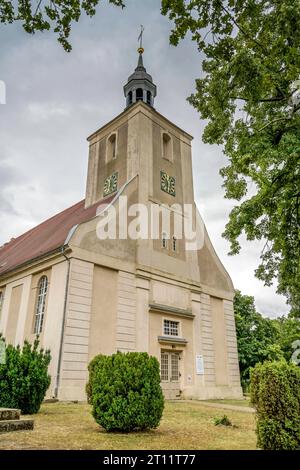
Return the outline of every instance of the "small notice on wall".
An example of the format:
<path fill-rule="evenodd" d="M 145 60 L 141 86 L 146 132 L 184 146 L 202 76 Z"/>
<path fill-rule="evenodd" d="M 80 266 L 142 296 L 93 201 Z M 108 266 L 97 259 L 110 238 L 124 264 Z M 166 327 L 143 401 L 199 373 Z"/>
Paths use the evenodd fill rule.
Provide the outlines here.
<path fill-rule="evenodd" d="M 202 355 L 196 355 L 196 374 L 199 375 L 203 375 L 204 373 L 204 360 Z"/>

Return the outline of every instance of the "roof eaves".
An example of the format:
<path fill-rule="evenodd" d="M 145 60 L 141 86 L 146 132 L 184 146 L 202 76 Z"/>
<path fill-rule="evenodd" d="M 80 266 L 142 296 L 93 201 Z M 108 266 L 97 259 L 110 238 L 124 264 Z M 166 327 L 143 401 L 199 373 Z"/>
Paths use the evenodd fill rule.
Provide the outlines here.
<path fill-rule="evenodd" d="M 63 253 L 61 252 L 66 250 L 65 249 L 66 245 L 62 245 L 55 249 L 36 257 L 30 259 L 21 264 L 18 265 L 6 271 L 1 272 L 0 275 L 0 279 L 7 277 L 9 275 L 10 277 L 15 270 L 16 272 L 25 268 L 30 264 L 34 264 L 46 258 L 53 256 L 53 255 Z"/>

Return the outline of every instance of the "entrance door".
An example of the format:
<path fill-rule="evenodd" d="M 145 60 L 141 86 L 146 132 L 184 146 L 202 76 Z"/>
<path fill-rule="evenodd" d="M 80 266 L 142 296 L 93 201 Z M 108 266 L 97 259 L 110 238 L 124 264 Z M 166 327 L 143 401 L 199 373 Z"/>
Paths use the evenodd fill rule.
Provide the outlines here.
<path fill-rule="evenodd" d="M 176 352 L 162 351 L 161 354 L 161 382 L 164 395 L 166 399 L 180 399 L 180 353 Z"/>

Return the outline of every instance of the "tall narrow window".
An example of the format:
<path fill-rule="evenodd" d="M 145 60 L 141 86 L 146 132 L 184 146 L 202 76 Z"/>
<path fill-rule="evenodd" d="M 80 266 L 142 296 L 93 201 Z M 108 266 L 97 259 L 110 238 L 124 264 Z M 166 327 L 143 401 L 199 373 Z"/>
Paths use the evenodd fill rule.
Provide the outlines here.
<path fill-rule="evenodd" d="M 173 252 L 176 252 L 177 250 L 177 240 L 175 236 L 173 236 L 172 241 L 172 248 Z"/>
<path fill-rule="evenodd" d="M 167 352 L 161 352 L 161 381 L 168 381 L 169 379 L 169 356 Z"/>
<path fill-rule="evenodd" d="M 163 133 L 162 138 L 163 154 L 163 158 L 164 158 L 171 161 L 172 159 L 172 142 L 171 138 L 167 133 Z"/>
<path fill-rule="evenodd" d="M 0 318 L 1 320 L 2 306 L 3 308 L 4 295 L 2 291 L 0 291 Z"/>
<path fill-rule="evenodd" d="M 42 276 L 40 280 L 38 285 L 37 298 L 36 305 L 35 318 L 34 333 L 38 335 L 41 334 L 43 327 L 44 318 L 46 302 L 46 298 L 48 289 L 48 279 L 46 276 Z"/>
<path fill-rule="evenodd" d="M 143 90 L 144 89 L 140 88 L 136 90 L 136 101 L 143 101 Z"/>
<path fill-rule="evenodd" d="M 149 91 L 147 91 L 147 103 L 148 105 L 152 105 L 152 101 L 151 92 Z"/>
<path fill-rule="evenodd" d="M 167 249 L 168 245 L 168 236 L 166 232 L 163 232 L 162 235 L 162 247 L 163 249 Z"/>
<path fill-rule="evenodd" d="M 108 162 L 116 158 L 117 156 L 117 138 L 115 133 L 111 135 L 110 135 L 107 142 L 107 162 Z"/>
<path fill-rule="evenodd" d="M 127 106 L 131 105 L 133 100 L 133 97 L 132 92 L 131 90 L 128 94 L 127 99 Z"/>
<path fill-rule="evenodd" d="M 178 381 L 180 376 L 179 369 L 179 357 L 178 353 L 175 353 L 171 354 L 171 381 Z"/>

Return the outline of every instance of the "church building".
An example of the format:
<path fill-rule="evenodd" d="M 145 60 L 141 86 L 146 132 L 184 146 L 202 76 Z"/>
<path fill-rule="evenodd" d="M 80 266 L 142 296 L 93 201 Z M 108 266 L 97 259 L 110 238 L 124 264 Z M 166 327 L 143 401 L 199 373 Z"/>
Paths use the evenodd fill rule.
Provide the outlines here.
<path fill-rule="evenodd" d="M 85 387 L 88 377 L 87 368 L 90 360 L 100 353 L 110 355 L 116 352 L 145 351 L 160 361 L 162 388 L 167 399 L 184 398 L 200 399 L 219 398 L 241 398 L 241 392 L 233 303 L 234 289 L 231 279 L 216 254 L 194 201 L 191 149 L 192 137 L 157 111 L 154 106 L 157 89 L 143 62 L 143 49 L 139 48 L 138 66 L 124 87 L 126 107 L 121 113 L 90 136 L 88 171 L 85 199 L 0 247 L 0 332 L 4 335 L 7 344 L 22 344 L 26 338 L 31 342 L 39 335 L 42 348 L 50 348 L 52 359 L 49 370 L 51 382 L 47 397 L 56 397 L 61 400 L 86 400 Z M 129 222 L 134 220 L 134 209 L 138 203 L 147 209 L 159 209 L 159 236 L 103 238 L 99 237 L 99 220 L 107 208 L 113 208 L 117 217 L 118 232 L 124 218 L 119 204 L 126 199 L 129 209 Z M 193 209 L 192 222 L 194 228 L 200 220 L 202 241 L 195 249 L 189 249 L 185 235 L 179 238 L 174 220 L 185 221 L 184 205 Z M 163 226 L 161 208 L 169 213 L 171 220 L 168 229 Z"/>

